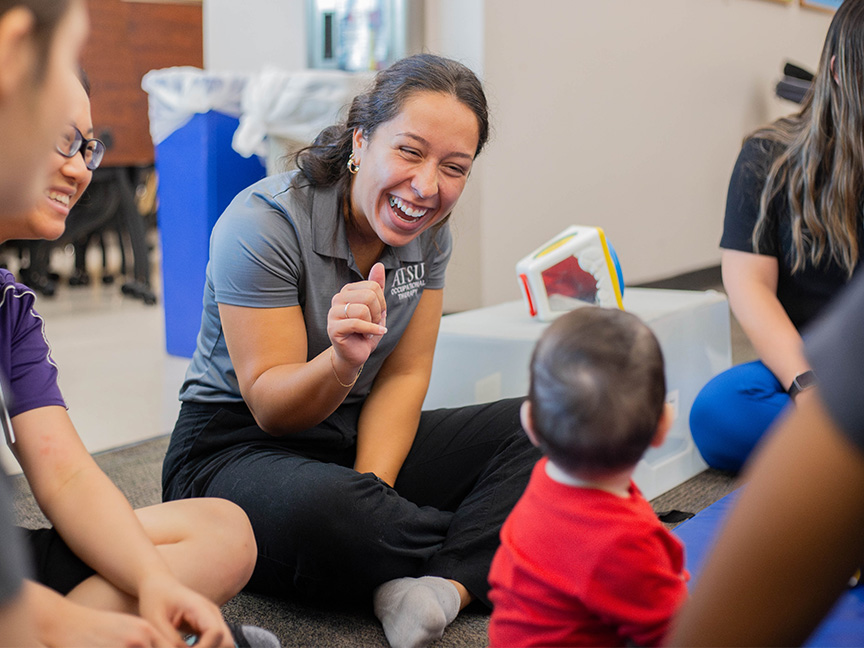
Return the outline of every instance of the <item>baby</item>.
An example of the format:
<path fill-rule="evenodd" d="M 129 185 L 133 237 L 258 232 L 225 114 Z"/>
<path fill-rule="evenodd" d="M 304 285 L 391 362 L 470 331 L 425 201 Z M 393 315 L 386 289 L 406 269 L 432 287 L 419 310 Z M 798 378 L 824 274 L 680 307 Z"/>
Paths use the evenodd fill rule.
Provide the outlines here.
<path fill-rule="evenodd" d="M 521 411 L 523 428 L 545 456 L 536 466 L 526 490 L 501 530 L 501 544 L 490 569 L 490 598 L 494 605 L 489 630 L 491 647 L 592 645 L 597 646 L 657 645 L 662 641 L 675 612 L 687 595 L 682 544 L 666 530 L 633 482 L 632 473 L 647 447 L 661 445 L 672 422 L 671 408 L 666 405 L 663 357 L 655 335 L 635 316 L 616 309 L 584 307 L 559 317 L 543 334 L 532 356 L 530 391 Z"/>

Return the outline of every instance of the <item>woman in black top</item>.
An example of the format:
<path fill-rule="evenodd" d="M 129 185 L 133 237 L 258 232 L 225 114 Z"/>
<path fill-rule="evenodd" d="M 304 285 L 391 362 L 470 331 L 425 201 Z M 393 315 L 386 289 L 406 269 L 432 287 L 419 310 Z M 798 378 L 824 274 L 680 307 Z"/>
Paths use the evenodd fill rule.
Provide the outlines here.
<path fill-rule="evenodd" d="M 722 280 L 735 315 L 759 356 L 759 361 L 736 366 L 707 383 L 691 409 L 690 423 L 693 437 L 707 463 L 719 469 L 738 470 L 778 413 L 792 400 L 800 400 L 816 379 L 803 355 L 801 331 L 855 274 L 861 256 L 862 234 L 861 202 L 864 168 L 864 0 L 847 0 L 836 13 L 826 38 L 816 78 L 800 113 L 782 118 L 750 135 L 743 145 L 730 182 L 721 248 Z"/>

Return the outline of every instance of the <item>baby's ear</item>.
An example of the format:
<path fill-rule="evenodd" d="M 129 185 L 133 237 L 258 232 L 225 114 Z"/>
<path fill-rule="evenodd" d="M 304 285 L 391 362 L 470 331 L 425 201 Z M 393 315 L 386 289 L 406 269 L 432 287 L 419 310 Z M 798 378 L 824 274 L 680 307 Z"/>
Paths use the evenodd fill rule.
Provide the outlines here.
<path fill-rule="evenodd" d="M 656 431 L 651 443 L 651 447 L 658 447 L 662 445 L 675 419 L 675 411 L 673 407 L 670 403 L 665 403 L 658 422 Z"/>
<path fill-rule="evenodd" d="M 530 401 L 526 399 L 522 404 L 520 411 L 520 418 L 522 426 L 532 444 L 539 447 L 539 443 L 535 435 L 532 414 L 532 407 Z"/>

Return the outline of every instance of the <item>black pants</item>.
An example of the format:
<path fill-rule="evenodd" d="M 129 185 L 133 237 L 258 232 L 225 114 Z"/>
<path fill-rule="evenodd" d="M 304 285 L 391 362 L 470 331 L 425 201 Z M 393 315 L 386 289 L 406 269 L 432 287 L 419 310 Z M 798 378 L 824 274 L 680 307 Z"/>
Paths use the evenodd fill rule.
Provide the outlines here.
<path fill-rule="evenodd" d="M 393 489 L 373 475 L 354 472 L 357 420 L 361 406 L 343 406 L 316 428 L 276 439 L 259 429 L 245 406 L 183 403 L 163 467 L 163 497 L 168 500 L 190 497 L 219 497 L 233 501 L 246 511 L 254 529 L 260 555 L 249 588 L 273 596 L 297 596 L 310 599 L 367 598 L 375 586 L 397 577 L 431 575 L 455 579 L 488 605 L 488 569 L 498 544 L 500 527 L 524 490 L 539 453 L 530 443 L 519 424 L 520 398 L 488 404 L 423 412 L 415 440 Z"/>
<path fill-rule="evenodd" d="M 86 579 L 96 574 L 94 570 L 75 555 L 54 528 L 43 528 L 35 530 L 21 529 L 28 542 L 32 556 L 33 567 L 35 572 L 34 577 L 36 581 L 55 590 L 64 596 Z"/>

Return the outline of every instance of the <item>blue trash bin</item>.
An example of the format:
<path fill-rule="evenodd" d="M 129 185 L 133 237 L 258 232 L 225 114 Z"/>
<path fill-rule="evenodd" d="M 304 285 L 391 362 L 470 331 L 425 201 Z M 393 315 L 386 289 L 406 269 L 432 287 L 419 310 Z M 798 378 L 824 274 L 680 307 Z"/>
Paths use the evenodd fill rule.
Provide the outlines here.
<path fill-rule="evenodd" d="M 212 110 L 206 113 L 194 115 L 190 121 L 155 146 L 155 163 L 159 180 L 157 193 L 159 201 L 157 218 L 161 241 L 163 296 L 165 319 L 166 350 L 170 354 L 186 358 L 193 355 L 201 322 L 203 293 L 211 230 L 217 219 L 237 193 L 265 176 L 267 171 L 258 157 L 244 158 L 232 149 L 231 142 L 239 123 L 237 118 Z"/>

